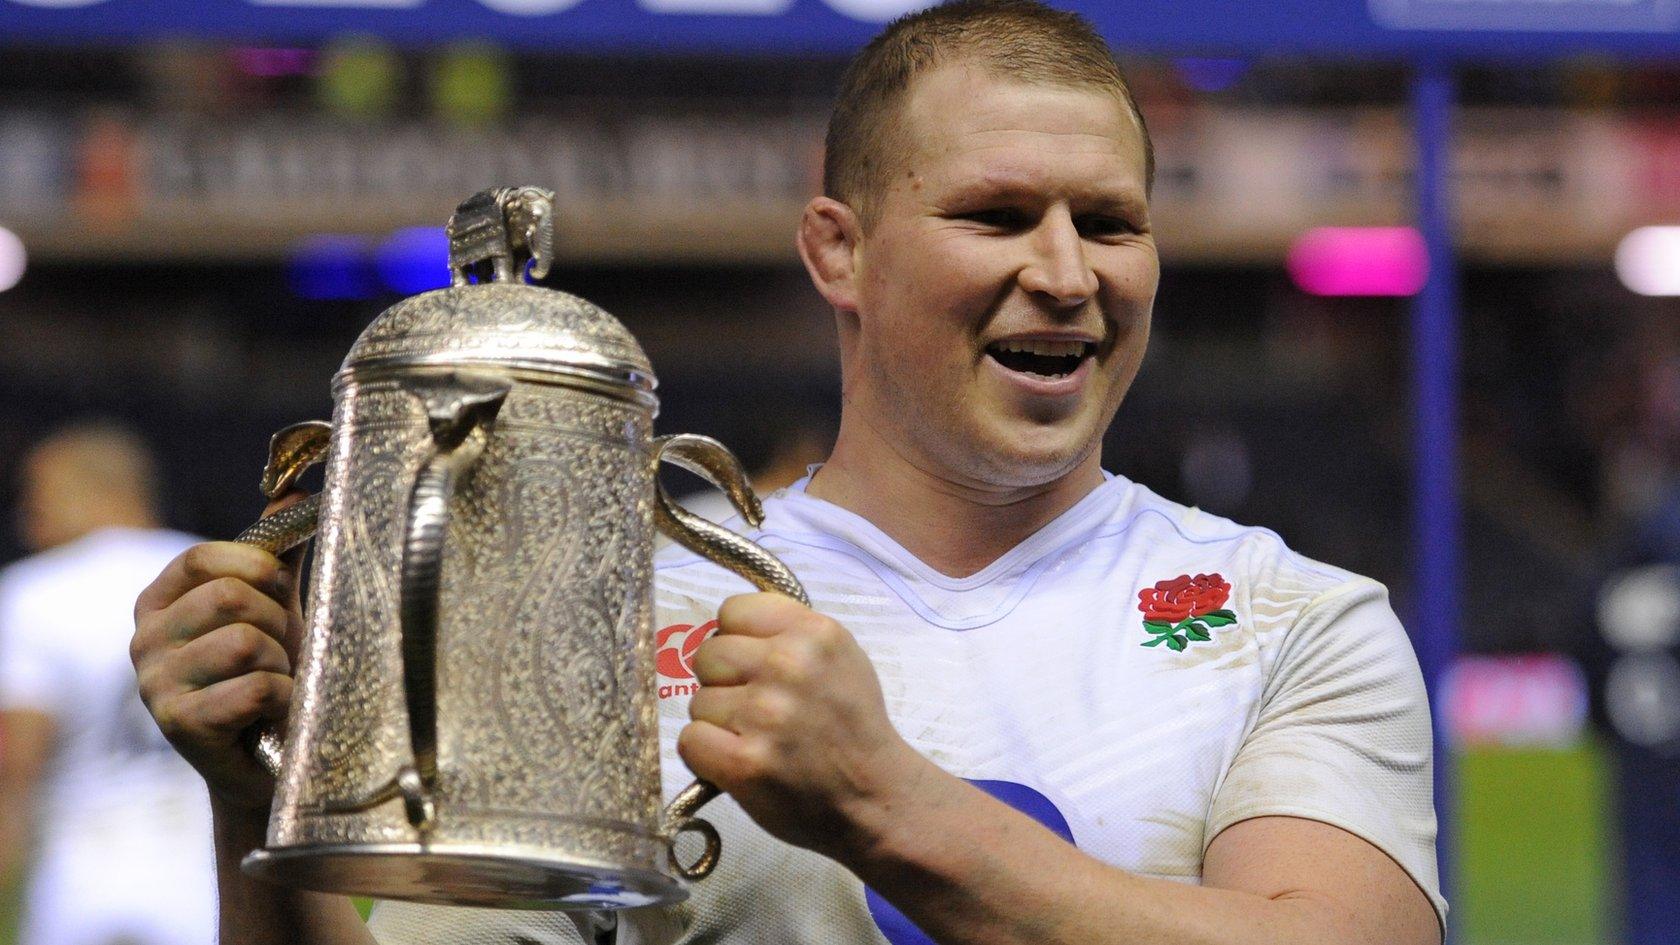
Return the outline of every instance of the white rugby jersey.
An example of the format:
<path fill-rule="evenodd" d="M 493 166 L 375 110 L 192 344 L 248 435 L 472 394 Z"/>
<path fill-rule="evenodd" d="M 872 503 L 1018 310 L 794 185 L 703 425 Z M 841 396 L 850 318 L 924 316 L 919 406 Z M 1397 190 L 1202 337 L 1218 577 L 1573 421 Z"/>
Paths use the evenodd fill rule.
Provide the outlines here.
<path fill-rule="evenodd" d="M 1269 531 L 1241 526 L 1168 501 L 1117 476 L 979 573 L 958 579 L 933 571 L 860 516 L 803 493 L 804 481 L 766 501 L 766 527 L 754 537 L 794 569 L 818 610 L 847 626 L 874 662 L 894 726 L 908 742 L 939 765 L 1032 816 L 1089 855 L 1140 875 L 1199 883 L 1204 851 L 1220 830 L 1260 815 L 1290 815 L 1326 822 L 1365 838 L 1400 863 L 1445 916 L 1437 879 L 1428 704 L 1415 655 L 1378 582 L 1296 555 Z M 885 901 L 835 862 L 770 838 L 725 795 L 702 810 L 723 835 L 722 863 L 685 904 L 625 912 L 617 941 L 647 945 L 681 941 L 905 945 L 929 941 Z M 691 779 L 674 748 L 695 684 L 688 661 L 725 597 L 751 589 L 745 582 L 679 548 L 656 559 L 663 761 L 668 797 Z M 387 943 L 579 942 L 572 923 L 563 916 L 390 904 L 377 909 L 372 928 Z"/>
<path fill-rule="evenodd" d="M 129 655 L 135 599 L 170 560 L 198 539 L 173 531 L 114 528 L 102 530 L 17 563 L 0 572 L 0 709 L 32 710 L 54 718 L 54 748 L 39 796 L 40 852 L 31 871 L 23 941 L 27 945 L 117 940 L 139 943 L 209 943 L 214 935 L 215 884 L 208 798 L 202 779 L 169 746 L 140 700 Z"/>

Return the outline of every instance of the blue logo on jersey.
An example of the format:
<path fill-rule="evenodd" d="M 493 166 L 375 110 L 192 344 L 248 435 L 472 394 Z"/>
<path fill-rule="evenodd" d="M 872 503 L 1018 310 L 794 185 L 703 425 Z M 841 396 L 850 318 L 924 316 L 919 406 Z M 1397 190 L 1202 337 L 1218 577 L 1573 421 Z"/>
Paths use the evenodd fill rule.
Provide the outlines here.
<path fill-rule="evenodd" d="M 1074 843 L 1070 828 L 1062 814 L 1048 798 L 1032 788 L 1013 782 L 969 779 L 969 782 L 1001 801 L 1033 818 L 1070 843 Z M 875 890 L 866 887 L 866 901 L 868 909 L 878 928 L 892 945 L 935 945 L 934 941 Z"/>

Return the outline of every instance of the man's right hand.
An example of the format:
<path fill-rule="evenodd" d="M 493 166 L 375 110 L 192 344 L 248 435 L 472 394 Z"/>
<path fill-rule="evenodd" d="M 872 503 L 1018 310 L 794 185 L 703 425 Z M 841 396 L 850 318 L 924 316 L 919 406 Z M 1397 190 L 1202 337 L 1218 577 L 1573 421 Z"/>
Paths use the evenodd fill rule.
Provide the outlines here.
<path fill-rule="evenodd" d="M 135 609 L 136 632 L 130 647 L 141 696 L 160 728 L 178 752 L 200 772 L 217 800 L 232 807 L 266 811 L 272 797 L 273 780 L 242 743 L 241 734 L 260 720 L 284 720 L 292 692 L 292 669 L 303 630 L 296 561 L 285 561 L 257 548 L 231 542 L 210 542 L 194 546 L 178 556 L 138 598 Z"/>

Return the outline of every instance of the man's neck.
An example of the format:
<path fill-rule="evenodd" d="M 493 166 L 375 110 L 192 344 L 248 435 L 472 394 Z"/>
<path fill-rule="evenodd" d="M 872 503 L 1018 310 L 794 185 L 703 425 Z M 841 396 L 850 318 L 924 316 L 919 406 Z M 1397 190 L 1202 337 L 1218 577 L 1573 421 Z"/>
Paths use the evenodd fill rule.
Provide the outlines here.
<path fill-rule="evenodd" d="M 1096 453 L 1065 475 L 1042 485 L 998 487 L 953 481 L 912 462 L 869 431 L 848 430 L 844 424 L 832 454 L 805 490 L 808 494 L 851 511 L 871 522 L 926 565 L 947 576 L 964 577 L 977 573 L 1077 503 L 1104 481 Z"/>
<path fill-rule="evenodd" d="M 96 533 L 112 529 L 152 529 L 161 527 L 160 523 L 148 510 L 128 505 L 95 505 L 88 507 L 85 514 L 60 519 L 57 527 L 29 541 L 34 551 L 43 551 L 73 543 Z"/>

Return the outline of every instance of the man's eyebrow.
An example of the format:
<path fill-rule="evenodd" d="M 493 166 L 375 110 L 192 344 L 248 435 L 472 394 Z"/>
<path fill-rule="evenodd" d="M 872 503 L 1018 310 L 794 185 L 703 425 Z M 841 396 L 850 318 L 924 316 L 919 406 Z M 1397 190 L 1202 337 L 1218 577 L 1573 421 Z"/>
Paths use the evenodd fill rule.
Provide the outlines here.
<path fill-rule="evenodd" d="M 1026 180 L 1007 176 L 988 176 L 955 184 L 939 195 L 938 204 L 945 207 L 966 206 L 996 201 L 1041 202 L 1047 197 L 1044 189 Z M 1064 193 L 1058 192 L 1050 195 L 1057 199 L 1066 196 L 1082 212 L 1132 213 L 1147 212 L 1148 201 L 1141 185 L 1135 187 L 1127 185 L 1112 186 L 1092 185 Z"/>

